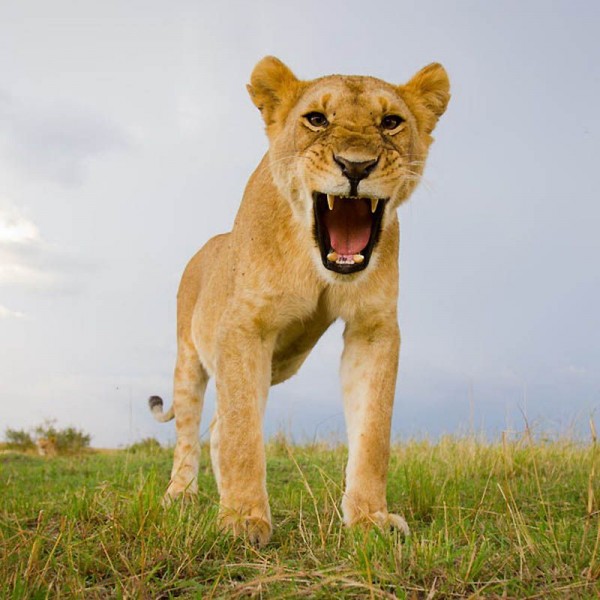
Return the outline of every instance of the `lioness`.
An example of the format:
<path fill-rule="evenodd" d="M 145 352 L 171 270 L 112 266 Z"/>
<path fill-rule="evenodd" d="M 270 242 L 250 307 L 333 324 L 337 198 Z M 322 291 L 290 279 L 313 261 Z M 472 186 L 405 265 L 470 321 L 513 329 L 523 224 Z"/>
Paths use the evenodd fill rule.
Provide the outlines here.
<path fill-rule="evenodd" d="M 36 445 L 39 456 L 51 457 L 55 457 L 58 455 L 58 451 L 55 438 L 51 436 L 47 438 L 38 438 L 36 441 Z"/>
<path fill-rule="evenodd" d="M 299 80 L 278 58 L 266 57 L 255 66 L 247 90 L 263 116 L 270 147 L 248 183 L 232 232 L 212 238 L 187 264 L 178 292 L 177 325 L 178 347 L 172 407 L 165 414 L 162 399 L 154 395 L 148 402 L 157 421 L 176 420 L 177 440 L 166 499 L 197 492 L 200 416 L 208 377 L 216 376 L 217 410 L 211 427 L 210 454 L 220 496 L 219 519 L 222 527 L 262 545 L 270 539 L 272 528 L 267 491 L 262 422 L 269 387 L 290 378 L 297 371 L 318 339 L 338 317 L 346 321 L 341 373 L 349 447 L 346 484 L 342 505 L 345 524 L 372 523 L 409 532 L 405 520 L 387 510 L 386 489 L 391 423 L 400 341 L 397 319 L 399 229 L 396 208 L 409 197 L 419 181 L 436 122 L 444 112 L 450 97 L 448 76 L 440 64 L 429 64 L 404 85 L 394 85 L 372 77 L 333 75 L 310 81 Z"/>

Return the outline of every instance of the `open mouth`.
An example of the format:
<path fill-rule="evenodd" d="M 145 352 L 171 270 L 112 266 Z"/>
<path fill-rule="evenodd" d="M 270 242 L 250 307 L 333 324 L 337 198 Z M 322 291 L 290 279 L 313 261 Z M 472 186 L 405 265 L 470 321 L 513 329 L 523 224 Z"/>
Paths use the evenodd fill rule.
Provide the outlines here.
<path fill-rule="evenodd" d="M 365 269 L 368 265 L 373 249 L 378 241 L 381 230 L 381 223 L 386 200 L 377 198 L 337 196 L 314 191 L 315 236 L 319 245 L 323 265 L 329 270 L 343 274 L 349 274 Z"/>

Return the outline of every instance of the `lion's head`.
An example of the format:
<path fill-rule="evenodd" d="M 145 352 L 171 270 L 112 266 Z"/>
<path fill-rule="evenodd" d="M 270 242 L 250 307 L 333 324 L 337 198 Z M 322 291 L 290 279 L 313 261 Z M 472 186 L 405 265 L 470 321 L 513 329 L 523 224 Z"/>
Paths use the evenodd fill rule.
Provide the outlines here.
<path fill-rule="evenodd" d="M 269 157 L 274 183 L 292 206 L 294 214 L 313 230 L 320 259 L 325 268 L 337 273 L 348 274 L 365 269 L 374 253 L 382 230 L 392 221 L 393 211 L 408 197 L 419 181 L 437 120 L 444 112 L 450 97 L 448 77 L 443 67 L 435 62 L 424 68 L 405 85 L 394 85 L 372 77 L 332 75 L 311 81 L 301 81 L 278 59 L 266 56 L 254 69 L 248 89 L 253 101 L 262 113 L 270 143 Z"/>

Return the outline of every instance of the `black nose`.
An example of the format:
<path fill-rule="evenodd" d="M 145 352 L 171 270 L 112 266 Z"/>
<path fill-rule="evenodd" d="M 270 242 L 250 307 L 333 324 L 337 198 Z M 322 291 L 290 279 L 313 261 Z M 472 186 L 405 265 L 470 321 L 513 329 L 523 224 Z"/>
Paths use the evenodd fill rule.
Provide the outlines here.
<path fill-rule="evenodd" d="M 340 156 L 334 156 L 334 160 L 340 167 L 344 176 L 348 178 L 355 188 L 361 180 L 366 178 L 371 173 L 378 163 L 379 158 L 360 162 L 354 162 L 346 159 Z"/>

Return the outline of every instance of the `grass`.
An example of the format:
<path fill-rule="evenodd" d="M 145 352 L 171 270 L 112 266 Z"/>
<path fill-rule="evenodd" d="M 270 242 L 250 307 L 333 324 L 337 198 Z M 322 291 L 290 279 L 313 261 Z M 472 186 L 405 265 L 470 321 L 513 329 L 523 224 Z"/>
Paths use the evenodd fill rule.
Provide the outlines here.
<path fill-rule="evenodd" d="M 275 530 L 271 544 L 260 550 L 218 532 L 215 525 L 217 495 L 205 447 L 199 475 L 201 494 L 197 500 L 163 509 L 159 503 L 170 473 L 171 452 L 132 453 L 127 451 L 50 459 L 12 453 L 0 453 L 0 598 L 174 598 L 415 598 L 597 598 L 600 594 L 600 526 L 598 504 L 599 468 L 596 442 L 584 444 L 566 440 L 534 442 L 528 434 L 519 439 L 490 444 L 474 438 L 444 438 L 436 443 L 414 441 L 395 446 L 391 462 L 388 495 L 390 509 L 405 514 L 413 533 L 405 541 L 388 532 L 346 530 L 339 514 L 346 449 L 322 445 L 290 446 L 281 438 L 268 445 L 269 486 Z"/>

